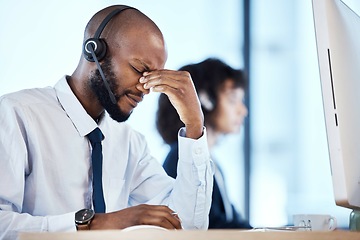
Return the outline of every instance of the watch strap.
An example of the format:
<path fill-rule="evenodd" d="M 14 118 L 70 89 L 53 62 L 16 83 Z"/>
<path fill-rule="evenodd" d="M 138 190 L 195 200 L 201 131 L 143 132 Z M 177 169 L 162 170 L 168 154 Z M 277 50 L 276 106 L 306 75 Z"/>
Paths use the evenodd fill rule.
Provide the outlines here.
<path fill-rule="evenodd" d="M 83 224 L 76 224 L 76 227 L 78 231 L 89 230 L 90 230 L 90 222 L 92 221 L 87 222 L 89 223 Z"/>

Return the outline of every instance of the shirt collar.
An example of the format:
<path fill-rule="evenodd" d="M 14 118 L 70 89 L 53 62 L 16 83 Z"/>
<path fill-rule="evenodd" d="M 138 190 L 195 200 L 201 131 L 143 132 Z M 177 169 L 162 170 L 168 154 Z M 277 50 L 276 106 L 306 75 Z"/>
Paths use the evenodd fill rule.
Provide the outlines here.
<path fill-rule="evenodd" d="M 81 104 L 75 95 L 72 91 L 68 83 L 66 77 L 68 76 L 63 76 L 54 86 L 58 100 L 61 105 L 79 133 L 80 136 L 85 136 L 93 130 L 98 126 L 97 124 L 86 111 Z"/>

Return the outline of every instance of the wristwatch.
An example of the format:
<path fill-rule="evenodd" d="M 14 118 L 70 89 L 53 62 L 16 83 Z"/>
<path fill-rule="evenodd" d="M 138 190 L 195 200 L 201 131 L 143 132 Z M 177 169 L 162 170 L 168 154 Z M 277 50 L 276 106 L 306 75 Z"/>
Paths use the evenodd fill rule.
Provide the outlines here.
<path fill-rule="evenodd" d="M 95 214 L 94 210 L 90 209 L 82 209 L 75 213 L 75 223 L 78 231 L 79 230 L 90 230 L 90 224 L 95 215 Z"/>

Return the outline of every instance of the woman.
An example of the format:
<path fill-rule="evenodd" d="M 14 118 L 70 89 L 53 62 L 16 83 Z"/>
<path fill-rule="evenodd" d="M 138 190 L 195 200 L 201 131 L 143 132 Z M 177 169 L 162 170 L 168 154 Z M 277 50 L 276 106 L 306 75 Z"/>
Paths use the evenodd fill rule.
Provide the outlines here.
<path fill-rule="evenodd" d="M 226 134 L 239 132 L 244 119 L 247 115 L 247 108 L 243 102 L 247 83 L 244 74 L 241 70 L 234 69 L 218 59 L 210 58 L 199 63 L 187 65 L 179 69 L 181 71 L 186 71 L 190 73 L 197 91 L 204 115 L 205 125 L 207 129 L 208 139 L 208 143 L 210 150 L 215 146 L 220 137 Z M 160 94 L 159 103 L 156 120 L 157 129 L 165 142 L 170 145 L 170 151 L 165 160 L 163 166 L 168 175 L 176 178 L 177 174 L 178 151 L 177 136 L 177 132 L 183 125 L 176 112 L 166 95 Z M 216 167 L 214 178 L 214 185 L 212 197 L 212 203 L 209 218 L 209 228 L 238 228 L 247 229 L 251 227 L 247 221 L 242 220 L 239 214 L 228 200 L 221 171 L 215 159 L 213 159 Z"/>

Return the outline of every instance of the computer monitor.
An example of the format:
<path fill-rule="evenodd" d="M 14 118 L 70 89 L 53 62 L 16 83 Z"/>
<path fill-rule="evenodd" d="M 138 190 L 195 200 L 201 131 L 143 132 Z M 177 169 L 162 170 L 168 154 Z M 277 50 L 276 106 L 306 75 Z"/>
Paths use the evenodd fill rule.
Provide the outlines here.
<path fill-rule="evenodd" d="M 360 16 L 341 0 L 312 0 L 315 29 L 323 102 L 329 153 L 334 194 L 336 205 L 356 210 L 360 210 Z"/>

